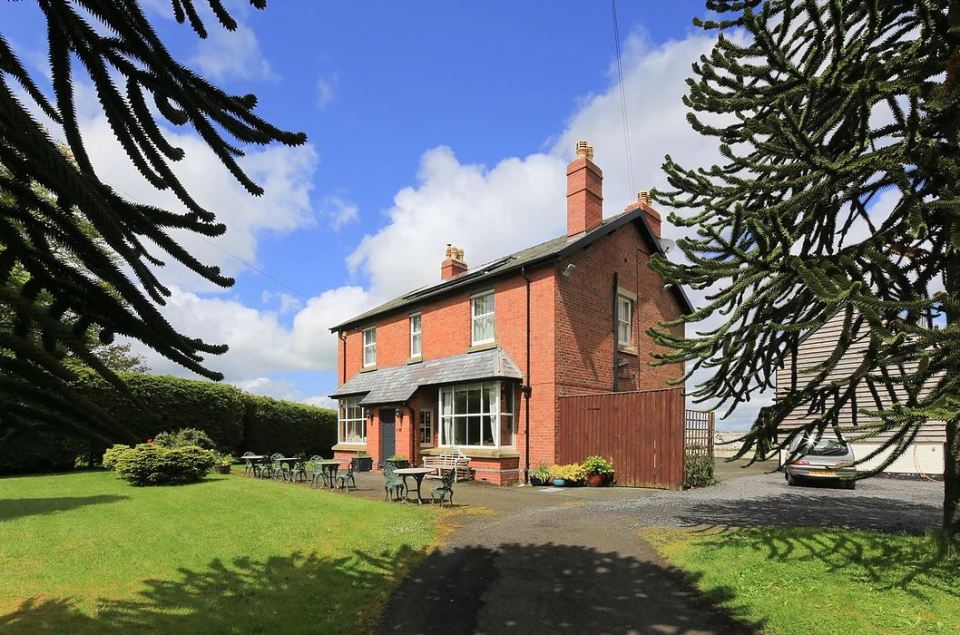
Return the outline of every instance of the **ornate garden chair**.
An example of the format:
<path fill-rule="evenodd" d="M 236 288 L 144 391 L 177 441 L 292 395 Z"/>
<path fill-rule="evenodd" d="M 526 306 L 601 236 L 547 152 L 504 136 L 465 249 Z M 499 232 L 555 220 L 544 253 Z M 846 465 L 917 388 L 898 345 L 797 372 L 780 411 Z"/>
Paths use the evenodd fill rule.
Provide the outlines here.
<path fill-rule="evenodd" d="M 389 500 L 392 495 L 394 501 L 395 500 L 404 494 L 405 485 L 402 479 L 395 474 L 395 468 L 388 466 L 383 469 L 385 480 L 385 500 Z"/>
<path fill-rule="evenodd" d="M 242 455 L 241 459 L 243 459 L 245 467 L 244 466 L 243 476 L 250 476 L 255 477 L 259 476 L 259 467 L 255 461 L 249 457 L 255 456 L 253 452 L 247 451 Z"/>
<path fill-rule="evenodd" d="M 449 499 L 450 506 L 453 507 L 453 485 L 456 479 L 456 470 L 452 469 L 441 476 L 441 485 L 431 491 L 431 497 L 434 503 L 439 499 L 440 506 L 443 507 L 443 503 L 445 499 Z"/>
<path fill-rule="evenodd" d="M 282 454 L 276 453 L 271 456 L 272 464 L 272 475 L 274 480 L 285 480 L 287 477 L 287 471 L 283 463 L 278 460 L 284 457 Z"/>
<path fill-rule="evenodd" d="M 357 487 L 354 476 L 357 462 L 356 459 L 351 459 L 347 471 L 336 475 L 334 478 L 337 486 L 349 491 L 349 487 L 348 482 L 352 483 L 354 488 Z"/>
<path fill-rule="evenodd" d="M 301 459 L 291 465 L 289 476 L 291 483 L 296 483 L 298 480 L 304 482 L 306 481 L 306 460 Z"/>
<path fill-rule="evenodd" d="M 318 483 L 323 483 L 323 466 L 318 464 L 318 461 L 323 459 L 318 455 L 313 455 L 309 461 L 312 465 L 312 475 L 310 487 L 317 487 Z"/>

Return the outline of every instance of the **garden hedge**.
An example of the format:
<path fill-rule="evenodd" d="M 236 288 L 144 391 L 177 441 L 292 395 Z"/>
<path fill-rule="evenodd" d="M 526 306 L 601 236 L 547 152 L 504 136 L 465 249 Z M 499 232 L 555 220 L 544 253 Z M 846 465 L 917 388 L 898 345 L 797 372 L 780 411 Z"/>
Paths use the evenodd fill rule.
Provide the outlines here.
<path fill-rule="evenodd" d="M 129 429 L 135 437 L 134 442 L 143 442 L 162 432 L 173 432 L 183 428 L 196 428 L 206 433 L 222 452 L 239 453 L 246 451 L 317 454 L 329 456 L 336 439 L 336 413 L 330 410 L 248 394 L 231 385 L 175 377 L 130 373 L 120 373 L 129 388 L 129 394 L 121 393 L 94 373 L 84 373 L 75 382 L 76 389 Z M 0 444 L 0 474 L 27 473 L 71 469 L 78 455 L 101 456 L 106 448 L 58 431 L 34 431 L 19 433 Z M 129 439 L 117 439 L 127 444 Z"/>

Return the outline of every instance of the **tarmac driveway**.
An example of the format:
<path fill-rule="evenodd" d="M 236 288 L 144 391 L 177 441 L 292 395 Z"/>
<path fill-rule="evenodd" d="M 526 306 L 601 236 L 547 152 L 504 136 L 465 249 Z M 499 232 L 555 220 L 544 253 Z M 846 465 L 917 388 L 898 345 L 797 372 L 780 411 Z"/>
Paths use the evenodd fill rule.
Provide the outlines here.
<path fill-rule="evenodd" d="M 620 488 L 606 490 L 534 488 L 501 489 L 475 484 L 461 484 L 457 490 L 458 502 L 488 507 L 494 514 L 460 516 L 463 525 L 451 534 L 443 548 L 431 555 L 412 572 L 391 599 L 380 628 L 381 633 L 729 633 L 753 632 L 750 626 L 735 621 L 700 595 L 687 577 L 671 567 L 638 535 L 639 528 L 653 526 L 758 526 L 797 525 L 852 527 L 886 531 L 920 532 L 938 525 L 943 489 L 939 483 L 876 479 L 859 483 L 857 490 L 788 487 L 780 474 L 758 474 L 734 476 L 713 487 L 684 493 Z"/>

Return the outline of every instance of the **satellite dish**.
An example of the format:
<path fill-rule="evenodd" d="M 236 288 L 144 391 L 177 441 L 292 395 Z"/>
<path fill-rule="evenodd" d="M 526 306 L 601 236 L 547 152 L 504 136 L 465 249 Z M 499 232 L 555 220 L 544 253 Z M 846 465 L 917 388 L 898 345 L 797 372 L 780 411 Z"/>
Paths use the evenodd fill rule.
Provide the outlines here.
<path fill-rule="evenodd" d="M 660 245 L 665 254 L 668 254 L 676 248 L 676 242 L 671 239 L 662 238 L 664 239 L 660 239 Z"/>

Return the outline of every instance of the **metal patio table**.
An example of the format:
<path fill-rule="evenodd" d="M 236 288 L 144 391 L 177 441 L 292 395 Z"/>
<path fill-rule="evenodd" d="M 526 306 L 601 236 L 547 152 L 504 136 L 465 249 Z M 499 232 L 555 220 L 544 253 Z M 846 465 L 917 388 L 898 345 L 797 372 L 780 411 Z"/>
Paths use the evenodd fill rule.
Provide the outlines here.
<path fill-rule="evenodd" d="M 324 483 L 327 487 L 332 489 L 335 487 L 334 480 L 337 472 L 340 465 L 340 461 L 329 459 L 322 459 L 322 460 L 314 462 L 314 465 L 320 465 L 323 473 L 323 479 Z"/>
<path fill-rule="evenodd" d="M 407 485 L 407 477 L 410 476 L 414 478 L 416 482 L 416 487 L 417 503 L 423 505 L 423 500 L 421 494 L 421 485 L 425 476 L 435 472 L 435 468 L 414 468 L 406 468 L 396 469 L 394 473 L 402 477 L 404 482 L 404 487 L 406 491 L 404 498 L 404 502 L 408 501 L 409 488 Z"/>

